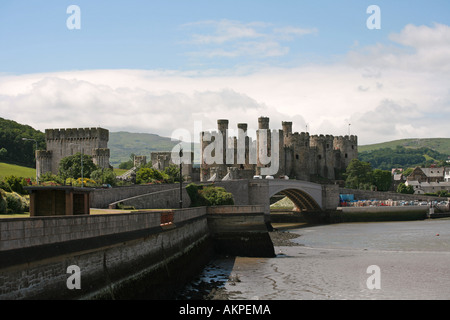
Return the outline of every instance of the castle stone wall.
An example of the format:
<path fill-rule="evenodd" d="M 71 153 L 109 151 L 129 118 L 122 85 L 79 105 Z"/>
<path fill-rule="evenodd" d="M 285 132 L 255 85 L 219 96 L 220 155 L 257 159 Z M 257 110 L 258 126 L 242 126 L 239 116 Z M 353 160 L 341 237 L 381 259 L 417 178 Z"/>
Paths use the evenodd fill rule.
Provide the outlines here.
<path fill-rule="evenodd" d="M 258 122 L 258 128 L 256 132 L 256 142 L 247 136 L 247 124 L 240 123 L 236 126 L 240 129 L 238 138 L 227 136 L 228 121 L 223 119 L 218 120 L 218 132 L 201 132 L 201 148 L 202 154 L 201 159 L 201 181 L 206 181 L 215 175 L 218 180 L 222 179 L 232 168 L 237 168 L 235 176 L 242 177 L 242 172 L 246 171 L 245 176 L 249 176 L 248 171 L 252 170 L 254 175 L 259 175 L 264 166 L 269 167 L 261 162 L 258 150 L 264 146 L 268 148 L 264 152 L 268 155 L 279 153 L 279 170 L 274 176 L 278 177 L 286 175 L 294 179 L 309 181 L 320 179 L 336 180 L 340 178 L 339 173 L 345 170 L 351 160 L 358 157 L 357 136 L 310 135 L 306 132 L 292 132 L 292 122 L 288 121 L 282 122 L 282 130 L 279 130 L 278 150 L 272 150 L 276 145 L 271 140 L 272 136 L 268 134 L 266 146 L 260 139 L 262 133 L 270 131 L 270 119 L 266 117 L 259 117 Z M 234 155 L 230 156 L 235 162 L 227 161 L 226 153 L 223 151 L 223 158 L 216 158 L 216 163 L 206 163 L 205 158 L 226 149 L 229 145 L 234 146 Z M 223 141 L 214 141 L 218 133 L 223 133 Z M 245 146 L 239 143 L 245 138 Z M 245 163 L 238 161 L 244 157 Z M 227 143 L 230 138 L 232 143 Z M 256 157 L 251 155 L 256 152 Z"/>
<path fill-rule="evenodd" d="M 72 128 L 68 129 L 45 129 L 47 151 L 38 151 L 37 158 L 38 176 L 50 171 L 54 174 L 58 174 L 59 164 L 62 159 L 80 152 L 84 154 L 92 156 L 95 164 L 102 168 L 109 168 L 110 151 L 107 146 L 109 138 L 109 130 L 101 128 Z"/>

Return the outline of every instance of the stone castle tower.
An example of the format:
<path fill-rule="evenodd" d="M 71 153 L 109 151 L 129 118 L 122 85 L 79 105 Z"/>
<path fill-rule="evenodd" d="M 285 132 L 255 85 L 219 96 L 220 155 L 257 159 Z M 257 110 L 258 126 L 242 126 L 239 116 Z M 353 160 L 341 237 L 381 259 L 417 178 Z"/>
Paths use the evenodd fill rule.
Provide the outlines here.
<path fill-rule="evenodd" d="M 274 136 L 280 141 L 271 141 L 273 135 L 267 134 L 267 143 L 263 145 L 260 137 L 263 131 L 272 132 L 269 125 L 270 119 L 266 117 L 259 117 L 258 122 L 258 128 L 255 141 L 247 135 L 248 125 L 242 123 L 238 124 L 238 137 L 229 137 L 228 128 L 228 120 L 218 120 L 218 131 L 201 133 L 201 168 L 200 177 L 201 181 L 229 179 L 250 179 L 255 175 L 260 175 L 262 168 L 269 166 L 262 163 L 258 150 L 266 148 L 268 155 L 278 155 L 277 171 L 274 177 L 288 176 L 288 178 L 309 181 L 315 181 L 321 178 L 332 180 L 338 179 L 340 173 L 346 169 L 351 160 L 357 158 L 358 154 L 357 147 L 357 136 L 348 136 L 316 135 L 310 136 L 308 132 L 292 133 L 292 122 L 282 122 L 282 130 L 276 130 L 278 134 Z M 207 155 L 212 155 L 215 162 L 211 164 L 211 159 L 207 159 Z M 211 146 L 215 142 L 215 151 L 210 152 Z M 215 152 L 220 153 L 224 151 L 220 157 L 215 155 Z M 278 145 L 278 151 L 272 148 Z M 215 141 L 216 138 L 223 139 L 220 141 Z"/>
<path fill-rule="evenodd" d="M 54 174 L 58 174 L 59 167 L 59 163 L 63 158 L 74 155 L 79 152 L 92 156 L 94 163 L 101 168 L 110 168 L 109 160 L 110 156 L 110 151 L 107 146 L 109 138 L 109 130 L 101 128 L 80 128 L 76 129 L 45 129 L 47 150 L 40 150 L 36 151 L 37 174 L 39 176 L 47 172 Z"/>

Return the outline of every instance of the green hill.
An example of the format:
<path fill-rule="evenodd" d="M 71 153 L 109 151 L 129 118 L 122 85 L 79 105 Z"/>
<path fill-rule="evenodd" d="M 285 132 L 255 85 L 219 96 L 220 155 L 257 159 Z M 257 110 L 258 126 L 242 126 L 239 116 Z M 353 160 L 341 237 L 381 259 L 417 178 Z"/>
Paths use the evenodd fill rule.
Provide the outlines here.
<path fill-rule="evenodd" d="M 36 179 L 36 170 L 32 168 L 25 167 L 11 164 L 3 163 L 0 162 L 0 180 L 8 176 L 15 175 L 13 176 Z"/>
<path fill-rule="evenodd" d="M 442 138 L 428 139 L 406 139 L 358 147 L 359 154 L 358 157 L 361 161 L 369 162 L 374 169 L 390 170 L 393 168 L 402 168 L 404 169 L 417 166 L 429 166 L 433 164 L 441 166 L 446 164 L 445 162 L 450 154 L 450 139 Z"/>
<path fill-rule="evenodd" d="M 359 152 L 371 151 L 380 149 L 385 148 L 395 149 L 398 145 L 407 148 L 418 148 L 425 147 L 439 152 L 440 153 L 450 155 L 450 138 L 425 138 L 421 139 L 405 139 L 397 140 L 375 144 L 357 146 Z"/>
<path fill-rule="evenodd" d="M 38 143 L 38 149 L 45 149 L 45 134 L 27 125 L 20 124 L 14 121 L 0 118 L 0 161 L 29 167 L 35 167 L 35 153 L 36 145 L 35 141 L 25 141 L 22 139 L 35 139 Z"/>

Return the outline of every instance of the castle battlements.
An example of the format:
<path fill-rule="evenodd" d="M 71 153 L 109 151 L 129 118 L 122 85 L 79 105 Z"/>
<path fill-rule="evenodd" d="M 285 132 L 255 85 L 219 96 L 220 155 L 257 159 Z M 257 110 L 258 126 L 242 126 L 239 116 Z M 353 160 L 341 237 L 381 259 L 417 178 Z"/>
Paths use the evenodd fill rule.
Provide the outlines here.
<path fill-rule="evenodd" d="M 107 129 L 99 128 L 69 128 L 65 129 L 45 129 L 46 140 L 70 140 L 91 139 L 96 139 L 105 141 L 109 141 L 109 132 Z"/>
<path fill-rule="evenodd" d="M 86 154 L 92 156 L 93 162 L 101 168 L 109 168 L 110 149 L 108 149 L 107 145 L 109 138 L 109 130 L 101 128 L 68 128 L 66 129 L 46 129 L 45 131 L 47 150 L 39 150 L 36 152 L 38 176 L 47 172 L 58 173 L 59 163 L 63 158 L 79 153 Z"/>
<path fill-rule="evenodd" d="M 242 178 L 249 178 L 260 173 L 262 168 L 268 166 L 260 164 L 259 152 L 253 151 L 253 156 L 256 152 L 256 158 L 251 156 L 253 147 L 260 146 L 260 135 L 264 129 L 267 133 L 274 132 L 278 134 L 279 141 L 271 141 L 275 135 L 268 134 L 266 139 L 267 154 L 275 154 L 279 156 L 277 176 L 287 175 L 292 178 L 311 181 L 312 177 L 320 177 L 332 180 L 340 178 L 338 173 L 344 171 L 352 159 L 357 158 L 358 154 L 357 147 L 357 136 L 334 136 L 329 134 L 311 135 L 307 132 L 292 132 L 292 121 L 282 121 L 282 129 L 278 130 L 270 129 L 270 118 L 261 116 L 258 120 L 258 127 L 255 140 L 247 136 L 248 126 L 245 122 L 237 125 L 238 137 L 228 137 L 228 120 L 222 119 L 218 120 L 218 130 L 202 132 L 201 137 L 202 164 L 201 169 L 201 180 L 205 181 L 214 176 L 219 179 L 233 170 L 233 175 Z M 216 136 L 220 137 L 221 133 L 225 140 L 214 142 L 219 144 L 218 149 L 226 150 L 227 146 L 230 146 L 229 140 L 234 139 L 234 151 L 234 162 L 208 163 L 204 160 L 211 148 L 205 149 L 214 141 L 211 137 Z M 245 137 L 245 148 L 242 150 L 242 141 L 236 142 Z M 237 159 L 246 159 L 245 163 L 237 161 Z M 235 156 L 240 152 L 245 152 L 245 155 Z M 278 146 L 278 150 L 273 150 L 273 146 Z M 230 160 L 231 156 L 227 158 L 224 154 L 224 159 Z M 240 145 L 240 150 L 236 147 Z M 221 177 L 216 177 L 220 173 Z"/>

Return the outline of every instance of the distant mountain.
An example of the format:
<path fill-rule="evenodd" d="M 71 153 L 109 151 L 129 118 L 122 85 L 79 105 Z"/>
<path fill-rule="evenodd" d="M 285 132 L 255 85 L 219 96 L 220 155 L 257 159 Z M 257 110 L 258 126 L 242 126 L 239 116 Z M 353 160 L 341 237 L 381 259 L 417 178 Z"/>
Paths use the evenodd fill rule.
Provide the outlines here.
<path fill-rule="evenodd" d="M 110 162 L 113 167 L 118 167 L 120 163 L 128 161 L 130 159 L 130 155 L 133 154 L 140 156 L 146 156 L 149 163 L 150 159 L 151 152 L 165 152 L 172 151 L 173 147 L 179 144 L 179 141 L 172 141 L 171 138 L 163 137 L 156 134 L 122 132 L 110 132 L 108 146 L 110 150 Z M 194 158 L 197 159 L 199 155 L 195 155 Z"/>
<path fill-rule="evenodd" d="M 150 155 L 152 152 L 161 151 L 171 151 L 173 147 L 180 142 L 171 141 L 171 139 L 154 134 L 139 133 L 121 132 L 110 132 L 108 146 L 110 150 L 110 164 L 117 168 L 121 162 L 125 162 L 129 160 L 131 154 L 147 156 L 147 161 L 149 161 Z"/>

